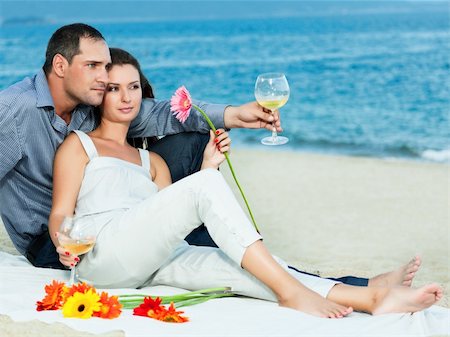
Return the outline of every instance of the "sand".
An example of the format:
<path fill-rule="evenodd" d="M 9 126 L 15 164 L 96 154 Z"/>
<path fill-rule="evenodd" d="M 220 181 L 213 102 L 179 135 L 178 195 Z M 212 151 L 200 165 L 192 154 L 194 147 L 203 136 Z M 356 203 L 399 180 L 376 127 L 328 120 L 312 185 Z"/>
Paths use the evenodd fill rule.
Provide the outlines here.
<path fill-rule="evenodd" d="M 269 150 L 263 151 L 238 149 L 232 151 L 231 159 L 237 175 L 246 194 L 266 244 L 273 253 L 283 258 L 291 264 L 310 272 L 316 272 L 324 276 L 354 275 L 368 277 L 396 268 L 418 253 L 422 258 L 423 264 L 414 281 L 414 287 L 435 281 L 444 287 L 445 296 L 439 305 L 449 307 L 450 276 L 449 271 L 450 252 L 449 189 L 449 165 L 407 161 L 337 156 L 329 156 Z M 5 316 L 0 316 L 0 329 L 4 337 L 25 335 L 33 331 L 33 336 L 88 336 L 58 324 L 49 325 L 39 322 L 15 323 Z M 0 236 L 0 250 L 12 253 L 16 252 L 1 225 Z M 239 195 L 225 162 L 221 169 L 240 199 Z M 122 332 L 112 332 L 101 336 L 123 336 Z"/>

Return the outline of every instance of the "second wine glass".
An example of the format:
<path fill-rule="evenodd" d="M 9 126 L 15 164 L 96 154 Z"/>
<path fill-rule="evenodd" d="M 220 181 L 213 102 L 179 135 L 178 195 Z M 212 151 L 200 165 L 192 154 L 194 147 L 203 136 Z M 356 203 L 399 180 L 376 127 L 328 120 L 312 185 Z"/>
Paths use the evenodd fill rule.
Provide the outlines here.
<path fill-rule="evenodd" d="M 270 110 L 273 115 L 274 109 L 278 109 L 285 105 L 289 98 L 290 92 L 289 85 L 285 75 L 282 73 L 266 73 L 258 76 L 255 85 L 255 97 L 258 103 L 265 108 Z M 278 135 L 273 121 L 273 127 L 272 136 L 263 138 L 260 142 L 265 145 L 280 145 L 285 144 L 290 140 L 286 137 Z"/>
<path fill-rule="evenodd" d="M 96 240 L 95 232 L 93 226 L 81 226 L 75 221 L 73 217 L 65 217 L 63 221 L 60 226 L 60 230 L 58 234 L 58 239 L 59 243 L 65 250 L 74 255 L 81 255 L 86 253 L 90 251 L 94 245 Z M 71 268 L 71 273 L 69 283 L 69 285 L 73 285 L 77 277 L 76 272 L 76 265 Z"/>

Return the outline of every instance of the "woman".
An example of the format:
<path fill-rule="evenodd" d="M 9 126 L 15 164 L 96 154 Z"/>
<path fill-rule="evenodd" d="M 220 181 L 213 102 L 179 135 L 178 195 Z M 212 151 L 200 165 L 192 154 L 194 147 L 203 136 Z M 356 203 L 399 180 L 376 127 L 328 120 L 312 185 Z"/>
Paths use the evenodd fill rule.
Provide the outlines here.
<path fill-rule="evenodd" d="M 97 240 L 94 249 L 85 255 L 78 268 L 79 277 L 100 287 L 135 287 L 164 284 L 192 290 L 217 286 L 231 286 L 233 290 L 245 295 L 277 302 L 281 305 L 321 317 L 341 318 L 355 310 L 378 314 L 392 312 L 414 312 L 432 305 L 442 297 L 442 291 L 435 283 L 418 289 L 407 288 L 357 287 L 344 285 L 337 282 L 300 274 L 290 274 L 284 262 L 275 259 L 267 250 L 258 234 L 246 217 L 217 168 L 224 159 L 223 152 L 230 150 L 230 140 L 227 133 L 220 129 L 216 136 L 211 132 L 209 142 L 205 150 L 202 170 L 172 185 L 167 165 L 158 155 L 134 148 L 125 141 L 129 125 L 138 112 L 142 97 L 148 83 L 143 76 L 138 63 L 132 56 L 123 50 L 111 49 L 112 64 L 109 74 L 109 82 L 100 111 L 100 122 L 98 128 L 87 135 L 79 131 L 68 136 L 58 150 L 55 158 L 53 204 L 49 220 L 50 232 L 61 261 L 66 266 L 72 266 L 80 260 L 59 246 L 56 234 L 63 218 L 75 214 L 83 226 L 96 226 Z M 187 246 L 183 240 L 186 234 L 204 222 L 219 248 Z"/>

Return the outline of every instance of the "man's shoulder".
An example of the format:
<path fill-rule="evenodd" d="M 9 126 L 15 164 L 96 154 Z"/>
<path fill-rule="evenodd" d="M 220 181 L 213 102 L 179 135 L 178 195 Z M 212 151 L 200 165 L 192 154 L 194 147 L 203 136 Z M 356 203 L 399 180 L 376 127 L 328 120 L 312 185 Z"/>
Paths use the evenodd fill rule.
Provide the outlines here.
<path fill-rule="evenodd" d="M 0 105 L 4 106 L 9 107 L 32 104 L 36 105 L 37 94 L 35 86 L 35 76 L 31 77 L 27 77 L 20 81 L 16 83 L 1 91 L 0 92 Z"/>

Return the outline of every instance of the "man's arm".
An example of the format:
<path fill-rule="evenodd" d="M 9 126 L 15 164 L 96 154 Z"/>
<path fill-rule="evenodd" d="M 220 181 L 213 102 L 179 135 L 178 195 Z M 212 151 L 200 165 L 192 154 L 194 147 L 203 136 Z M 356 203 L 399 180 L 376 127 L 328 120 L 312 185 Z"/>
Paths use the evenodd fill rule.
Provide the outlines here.
<path fill-rule="evenodd" d="M 0 103 L 0 181 L 9 172 L 10 172 L 22 157 L 22 153 L 23 153 L 21 145 L 20 137 L 16 121 L 8 106 Z"/>
<path fill-rule="evenodd" d="M 144 99 L 142 103 L 140 112 L 131 125 L 129 135 L 131 137 L 146 137 L 160 135 L 168 135 L 183 132 L 196 131 L 208 133 L 209 127 L 203 117 L 192 107 L 190 116 L 183 125 L 175 118 L 170 110 L 170 101 L 160 101 L 152 99 Z M 212 121 L 216 128 L 265 128 L 271 130 L 273 129 L 272 121 L 278 133 L 282 131 L 278 110 L 275 111 L 273 115 L 267 110 L 263 108 L 255 102 L 251 102 L 238 106 L 234 106 L 194 101 L 194 103 L 205 111 Z"/>
<path fill-rule="evenodd" d="M 129 137 L 144 137 L 164 135 L 195 131 L 206 133 L 209 131 L 209 126 L 201 115 L 192 107 L 190 116 L 183 125 L 175 118 L 170 110 L 170 101 L 160 101 L 153 99 L 144 99 L 142 102 L 140 112 L 131 125 L 129 133 Z M 217 104 L 212 104 L 204 102 L 194 101 L 194 103 L 204 110 L 217 128 L 224 128 L 224 112 L 227 105 Z"/>

